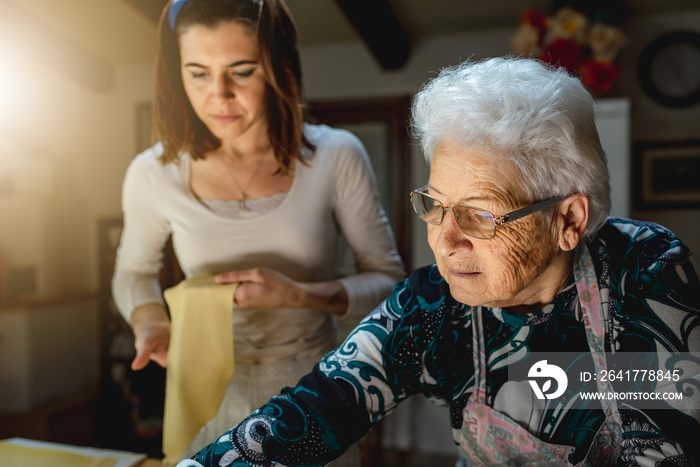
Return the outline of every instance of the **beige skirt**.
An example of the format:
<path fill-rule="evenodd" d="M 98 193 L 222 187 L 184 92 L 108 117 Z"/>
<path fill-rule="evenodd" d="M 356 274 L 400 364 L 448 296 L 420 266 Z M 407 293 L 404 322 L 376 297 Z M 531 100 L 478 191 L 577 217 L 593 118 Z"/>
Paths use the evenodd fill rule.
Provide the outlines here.
<path fill-rule="evenodd" d="M 295 386 L 300 378 L 310 372 L 321 357 L 314 357 L 293 361 L 288 361 L 263 365 L 235 362 L 235 375 L 230 381 L 217 414 L 203 426 L 186 452 L 183 458 L 188 458 L 218 438 L 261 406 L 266 403 L 285 386 Z M 355 443 L 343 456 L 327 465 L 334 467 L 359 467 L 361 463 L 360 448 Z"/>

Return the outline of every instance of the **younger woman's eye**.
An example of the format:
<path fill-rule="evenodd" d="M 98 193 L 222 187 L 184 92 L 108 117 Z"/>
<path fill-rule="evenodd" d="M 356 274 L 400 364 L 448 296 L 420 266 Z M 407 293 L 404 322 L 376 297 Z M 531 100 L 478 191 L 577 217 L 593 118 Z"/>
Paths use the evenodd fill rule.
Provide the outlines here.
<path fill-rule="evenodd" d="M 206 76 L 206 73 L 202 72 L 192 72 L 191 75 L 192 78 L 202 78 Z"/>
<path fill-rule="evenodd" d="M 249 77 L 254 73 L 255 69 L 255 68 L 245 70 L 241 71 L 237 71 L 233 73 L 234 76 L 244 78 Z"/>

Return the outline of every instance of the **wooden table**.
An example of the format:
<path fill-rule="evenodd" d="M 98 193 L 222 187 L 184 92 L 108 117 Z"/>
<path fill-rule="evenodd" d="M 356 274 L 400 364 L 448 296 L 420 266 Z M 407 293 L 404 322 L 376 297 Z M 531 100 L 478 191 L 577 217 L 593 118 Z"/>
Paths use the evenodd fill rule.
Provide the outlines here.
<path fill-rule="evenodd" d="M 137 467 L 163 467 L 163 465 L 161 461 L 157 459 L 152 459 L 148 458 L 150 459 L 146 459 L 139 463 Z"/>

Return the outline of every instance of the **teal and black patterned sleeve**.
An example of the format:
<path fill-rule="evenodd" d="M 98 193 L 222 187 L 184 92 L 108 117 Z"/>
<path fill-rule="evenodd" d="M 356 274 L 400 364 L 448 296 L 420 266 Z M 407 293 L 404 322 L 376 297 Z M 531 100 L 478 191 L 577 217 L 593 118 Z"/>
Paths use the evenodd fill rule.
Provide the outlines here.
<path fill-rule="evenodd" d="M 320 363 L 293 388 L 286 388 L 246 419 L 196 454 L 191 460 L 181 462 L 178 466 L 226 466 L 230 465 L 273 466 L 279 465 L 310 466 L 323 465 L 338 457 L 370 430 L 374 424 L 393 410 L 399 402 L 418 391 L 421 365 L 418 352 L 411 337 L 413 300 L 409 280 L 398 283 L 390 297 L 365 318 L 338 349 L 326 355 Z"/>

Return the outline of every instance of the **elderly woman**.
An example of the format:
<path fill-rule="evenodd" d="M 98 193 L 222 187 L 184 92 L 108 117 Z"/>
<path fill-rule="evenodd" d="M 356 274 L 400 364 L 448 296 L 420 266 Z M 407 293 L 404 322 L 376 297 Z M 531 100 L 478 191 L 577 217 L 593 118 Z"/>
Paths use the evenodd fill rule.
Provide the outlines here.
<path fill-rule="evenodd" d="M 339 455 L 405 399 L 418 393 L 449 406 L 455 442 L 470 465 L 688 465 L 698 458 L 697 436 L 699 432 L 698 365 L 692 354 L 700 350 L 700 284 L 687 247 L 669 231 L 657 225 L 607 217 L 610 205 L 608 171 L 593 119 L 593 99 L 577 79 L 530 59 L 500 58 L 445 69 L 414 98 L 413 125 L 431 167 L 429 184 L 410 194 L 414 210 L 428 225 L 428 239 L 437 264 L 418 270 L 394 288 L 393 294 L 361 323 L 340 348 L 326 356 L 295 388 L 288 388 L 183 465 L 321 465 Z"/>

